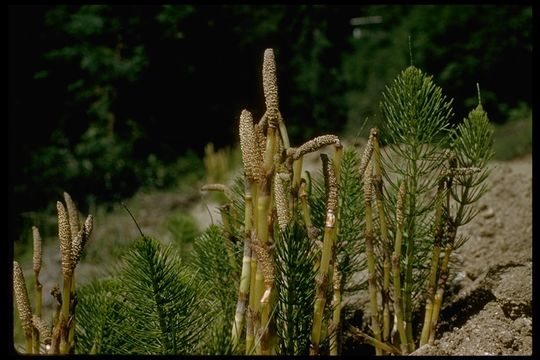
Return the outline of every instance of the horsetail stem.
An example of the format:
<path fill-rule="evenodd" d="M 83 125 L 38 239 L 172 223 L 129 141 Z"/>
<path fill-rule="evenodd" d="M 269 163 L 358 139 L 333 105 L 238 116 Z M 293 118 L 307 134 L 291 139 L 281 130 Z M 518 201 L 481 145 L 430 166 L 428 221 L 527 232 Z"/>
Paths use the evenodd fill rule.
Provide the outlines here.
<path fill-rule="evenodd" d="M 332 306 L 333 310 L 332 319 L 333 331 L 330 332 L 330 355 L 334 356 L 339 355 L 339 335 L 341 327 L 341 279 L 342 281 L 341 273 L 334 262 L 333 281 L 333 297 Z"/>
<path fill-rule="evenodd" d="M 245 193 L 244 198 L 245 202 L 244 223 L 244 245 L 241 274 L 238 294 L 238 298 L 232 332 L 232 340 L 233 348 L 237 347 L 241 336 L 243 324 L 246 312 L 247 304 L 249 298 L 251 271 L 251 241 L 253 210 L 252 194 L 251 191 L 252 186 L 250 181 L 245 177 Z"/>
<path fill-rule="evenodd" d="M 383 279 L 381 295 L 382 295 L 383 317 L 382 341 L 385 342 L 389 341 L 390 331 L 390 310 L 389 306 L 390 270 L 391 266 L 390 253 L 390 243 L 386 218 L 384 207 L 383 184 L 381 154 L 378 139 L 378 128 L 372 128 L 370 132 L 370 136 L 373 149 L 372 150 L 373 164 L 374 174 L 372 178 L 373 189 L 375 190 L 375 194 L 378 212 L 383 260 Z"/>
<path fill-rule="evenodd" d="M 322 254 L 319 267 L 319 271 L 316 277 L 316 297 L 314 307 L 314 314 L 312 330 L 310 354 L 315 355 L 319 353 L 319 349 L 321 337 L 323 314 L 326 301 L 326 289 L 329 281 L 330 261 L 333 257 L 336 216 L 337 206 L 337 182 L 333 166 L 330 166 L 328 157 L 325 153 L 320 155 L 323 165 L 323 171 L 326 190 L 327 188 L 326 209 L 326 215 L 324 231 Z"/>
<path fill-rule="evenodd" d="M 376 135 L 376 132 L 372 129 L 366 145 L 363 152 L 359 169 L 360 176 L 363 177 L 367 167 L 371 159 L 373 151 L 373 138 L 375 133 Z"/>
<path fill-rule="evenodd" d="M 76 205 L 69 194 L 65 191 L 63 194 L 66 205 L 70 227 L 70 229 L 72 236 L 75 236 L 80 230 L 79 213 L 78 209 Z"/>
<path fill-rule="evenodd" d="M 394 251 L 392 257 L 393 287 L 394 285 L 394 310 L 396 318 L 396 325 L 400 340 L 400 345 L 402 354 L 408 354 L 407 338 L 403 322 L 403 317 L 402 312 L 403 306 L 402 302 L 400 274 L 400 263 L 402 242 L 404 222 L 404 207 L 406 188 L 406 182 L 402 181 L 398 192 L 396 208 L 396 236 L 394 246 Z"/>
<path fill-rule="evenodd" d="M 437 274 L 443 235 L 442 210 L 443 209 L 444 193 L 446 189 L 446 182 L 443 177 L 440 179 L 436 195 L 435 208 L 434 231 L 434 244 L 432 252 L 432 256 L 429 281 L 427 287 L 424 321 L 419 346 L 425 345 L 428 341 L 430 336 L 432 315 L 433 311 L 433 304 L 435 292 L 435 288 L 437 283 Z"/>
<path fill-rule="evenodd" d="M 364 191 L 365 213 L 365 220 L 366 222 L 364 235 L 365 239 L 366 252 L 368 271 L 368 284 L 370 299 L 371 326 L 374 336 L 377 341 L 381 341 L 381 332 L 378 317 L 377 292 L 376 273 L 374 249 L 372 203 L 372 171 L 373 166 L 371 162 L 367 167 L 367 172 L 364 177 Z M 376 355 L 382 355 L 382 348 L 376 344 L 375 347 L 376 351 Z"/>
<path fill-rule="evenodd" d="M 451 252 L 453 247 L 452 244 L 448 243 L 445 248 L 445 255 L 442 262 L 440 272 L 438 283 L 438 287 L 437 291 L 434 296 L 432 316 L 431 321 L 431 325 L 429 339 L 429 344 L 432 345 L 434 344 L 436 329 L 438 321 L 440 311 L 444 294 L 444 290 L 448 276 L 448 266 Z"/>

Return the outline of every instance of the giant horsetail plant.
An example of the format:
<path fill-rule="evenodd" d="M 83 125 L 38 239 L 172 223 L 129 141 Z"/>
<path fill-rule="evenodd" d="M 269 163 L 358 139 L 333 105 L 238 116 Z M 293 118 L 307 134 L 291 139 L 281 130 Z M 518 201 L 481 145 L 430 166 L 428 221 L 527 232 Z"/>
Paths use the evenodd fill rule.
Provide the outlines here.
<path fill-rule="evenodd" d="M 374 345 L 377 354 L 409 354 L 418 347 L 428 343 L 433 344 L 448 274 L 450 257 L 453 251 L 468 239 L 457 235 L 458 228 L 472 220 L 477 212 L 472 206 L 487 189 L 485 183 L 488 174 L 487 163 L 491 156 L 492 133 L 487 116 L 482 107 L 479 94 L 479 104 L 459 126 L 452 128 L 450 124 L 452 113 L 451 104 L 429 77 L 413 65 L 400 74 L 383 95 L 381 107 L 385 122 L 382 131 L 372 129 L 360 168 L 364 181 L 366 223 L 365 232 L 372 337 L 353 328 L 353 332 Z M 422 332 L 416 337 L 414 333 L 413 312 L 419 310 L 421 300 L 425 302 Z M 376 223 L 372 212 L 373 191 L 378 209 Z M 379 133 L 387 145 L 382 153 L 378 140 Z M 394 318 L 391 335 L 389 332 L 392 318 Z M 373 235 L 377 223 L 377 236 Z"/>
<path fill-rule="evenodd" d="M 89 239 L 93 228 L 93 216 L 89 214 L 83 225 L 79 219 L 79 210 L 69 194 L 64 192 L 65 205 L 59 201 L 57 202 L 58 234 L 60 240 L 61 264 L 63 279 L 63 289 L 61 293 L 57 286 L 51 290 L 51 294 L 58 304 L 56 312 L 53 317 L 52 329 L 43 319 L 42 310 L 42 285 L 39 280 L 42 263 L 42 241 L 37 227 L 33 226 L 33 268 L 35 280 L 35 294 L 34 299 L 35 311 L 32 313 L 23 273 L 19 263 L 14 260 L 14 286 L 16 300 L 21 322 L 27 341 L 26 352 L 36 354 L 73 354 L 75 345 L 75 324 L 76 290 L 74 276 L 76 267 L 80 260 L 85 245 Z M 43 341 L 44 348 L 40 345 Z"/>

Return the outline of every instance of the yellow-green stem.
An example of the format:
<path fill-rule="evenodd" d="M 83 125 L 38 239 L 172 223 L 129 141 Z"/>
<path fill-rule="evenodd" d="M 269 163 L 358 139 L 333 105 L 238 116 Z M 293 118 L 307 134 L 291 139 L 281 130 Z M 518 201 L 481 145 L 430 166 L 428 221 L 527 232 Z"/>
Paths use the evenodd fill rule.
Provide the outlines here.
<path fill-rule="evenodd" d="M 392 257 L 393 287 L 394 285 L 394 310 L 396 318 L 396 325 L 400 340 L 400 347 L 403 355 L 408 354 L 407 338 L 405 329 L 403 323 L 403 317 L 402 310 L 403 308 L 401 291 L 400 266 L 401 251 L 403 234 L 403 224 L 404 198 L 406 190 L 406 184 L 403 180 L 399 190 L 396 208 L 396 234 L 394 246 L 394 251 Z"/>
<path fill-rule="evenodd" d="M 339 355 L 339 350 L 341 322 L 341 277 L 339 273 L 336 268 L 337 265 L 334 262 L 334 269 L 333 294 L 333 314 L 332 318 L 333 330 L 330 334 L 330 355 L 335 356 Z"/>
<path fill-rule="evenodd" d="M 243 255 L 241 275 L 238 293 L 238 298 L 233 327 L 232 332 L 232 340 L 233 348 L 237 347 L 241 336 L 246 310 L 246 306 L 249 296 L 249 289 L 251 276 L 250 272 L 251 268 L 251 243 L 252 221 L 252 216 L 253 208 L 252 203 L 251 186 L 250 182 L 246 179 L 245 194 L 244 234 L 244 251 Z"/>
<path fill-rule="evenodd" d="M 43 286 L 39 281 L 39 273 L 35 273 L 35 315 L 41 318 L 42 314 L 42 290 Z M 40 354 L 40 343 L 39 332 L 34 326 L 33 333 L 33 354 Z"/>
<path fill-rule="evenodd" d="M 365 230 L 365 240 L 368 274 L 368 286 L 370 298 L 371 326 L 374 337 L 377 341 L 381 342 L 381 332 L 378 317 L 377 292 L 375 258 L 373 242 L 373 224 L 371 202 L 371 173 L 369 164 L 367 174 L 364 179 L 365 211 L 365 219 L 366 223 Z M 382 348 L 376 344 L 375 347 L 376 355 L 382 355 Z"/>
<path fill-rule="evenodd" d="M 327 219 L 324 232 L 323 246 L 321 259 L 319 269 L 319 273 L 316 282 L 316 298 L 314 306 L 314 315 L 311 340 L 312 348 L 312 354 L 318 354 L 321 337 L 321 333 L 323 313 L 326 302 L 326 288 L 330 279 L 328 279 L 329 267 L 330 259 L 332 258 L 333 230 L 335 218 L 333 213 L 327 213 Z"/>
<path fill-rule="evenodd" d="M 429 344 L 433 345 L 435 338 L 436 328 L 438 321 L 440 311 L 442 304 L 444 293 L 444 289 L 448 275 L 448 265 L 450 256 L 452 249 L 452 244 L 447 244 L 445 251 L 445 255 L 442 262 L 437 291 L 434 297 L 433 309 L 432 313 L 431 326 L 429 340 Z"/>
<path fill-rule="evenodd" d="M 413 147 L 412 151 L 413 153 L 409 164 L 412 168 L 409 172 L 413 175 L 409 178 L 410 182 L 410 186 L 408 186 L 409 202 L 409 212 L 406 243 L 406 262 L 404 292 L 404 308 L 405 310 L 404 319 L 406 323 L 406 330 L 408 345 L 408 351 L 412 353 L 415 349 L 412 326 L 412 297 L 413 269 L 414 249 L 415 245 L 414 243 L 416 227 L 416 202 L 417 180 L 417 151 Z"/>
<path fill-rule="evenodd" d="M 419 346 L 427 344 L 430 336 L 431 323 L 432 319 L 434 295 L 435 295 L 435 289 L 437 282 L 437 274 L 441 248 L 443 232 L 442 225 L 442 213 L 444 185 L 444 180 L 440 180 L 438 190 L 436 195 L 434 227 L 435 231 L 434 238 L 434 246 L 432 252 L 432 256 L 430 274 L 427 290 L 424 320 Z"/>
<path fill-rule="evenodd" d="M 384 209 L 383 186 L 382 179 L 382 166 L 380 149 L 377 135 L 378 133 L 376 129 L 372 129 L 373 155 L 372 153 L 373 159 L 374 173 L 373 184 L 375 191 L 378 213 L 382 247 L 383 253 L 383 279 L 382 290 L 383 322 L 382 340 L 385 342 L 389 341 L 390 331 L 390 318 L 389 299 L 390 277 L 390 270 L 391 266 L 390 259 L 390 244 L 387 225 L 386 217 Z"/>

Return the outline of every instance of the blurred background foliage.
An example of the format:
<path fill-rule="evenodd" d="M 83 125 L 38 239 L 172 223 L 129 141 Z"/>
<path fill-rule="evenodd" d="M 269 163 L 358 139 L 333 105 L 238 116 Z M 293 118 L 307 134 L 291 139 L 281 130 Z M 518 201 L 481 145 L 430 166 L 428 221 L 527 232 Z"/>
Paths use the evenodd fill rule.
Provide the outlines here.
<path fill-rule="evenodd" d="M 265 48 L 274 48 L 276 53 L 281 108 L 294 145 L 314 136 L 329 132 L 358 136 L 363 122 L 375 126 L 379 121 L 379 101 L 383 88 L 411 62 L 433 76 L 435 81 L 454 102 L 455 121 L 462 120 L 477 102 L 476 83 L 481 85 L 483 104 L 494 124 L 506 124 L 510 118 L 531 117 L 532 83 L 532 7 L 520 5 L 436 5 L 408 6 L 386 5 L 352 6 L 309 5 L 288 6 L 214 5 L 26 5 L 9 7 L 9 153 L 10 237 L 16 239 L 23 222 L 22 212 L 51 208 L 65 189 L 77 200 L 83 213 L 94 204 L 111 204 L 132 195 L 141 188 L 164 189 L 203 179 L 205 148 L 210 142 L 215 150 L 236 145 L 238 116 L 243 108 L 248 108 L 258 119 L 264 110 L 261 80 L 262 55 Z"/>

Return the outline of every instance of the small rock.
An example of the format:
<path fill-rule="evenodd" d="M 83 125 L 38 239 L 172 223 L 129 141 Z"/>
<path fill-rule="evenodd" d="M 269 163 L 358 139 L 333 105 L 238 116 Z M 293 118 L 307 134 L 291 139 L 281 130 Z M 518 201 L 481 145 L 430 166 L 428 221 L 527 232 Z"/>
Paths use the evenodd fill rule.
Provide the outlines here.
<path fill-rule="evenodd" d="M 519 332 L 524 336 L 531 336 L 532 334 L 532 322 L 531 318 L 525 317 L 520 317 L 515 320 L 514 321 L 514 325 Z"/>
<path fill-rule="evenodd" d="M 491 227 L 485 227 L 481 229 L 479 235 L 483 237 L 492 237 L 494 234 L 494 229 Z"/>
<path fill-rule="evenodd" d="M 492 208 L 488 208 L 486 212 L 483 213 L 483 216 L 485 219 L 492 218 L 495 214 Z"/>

